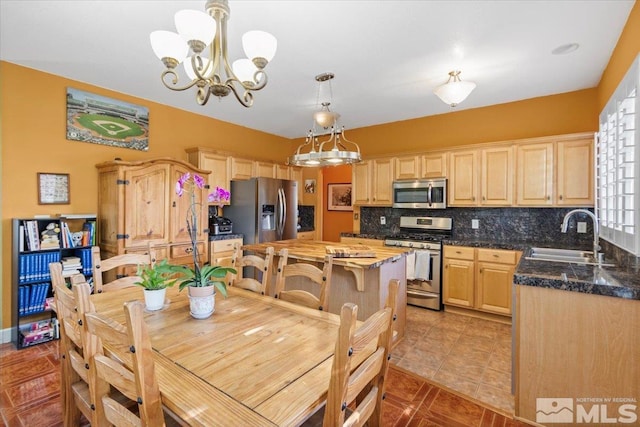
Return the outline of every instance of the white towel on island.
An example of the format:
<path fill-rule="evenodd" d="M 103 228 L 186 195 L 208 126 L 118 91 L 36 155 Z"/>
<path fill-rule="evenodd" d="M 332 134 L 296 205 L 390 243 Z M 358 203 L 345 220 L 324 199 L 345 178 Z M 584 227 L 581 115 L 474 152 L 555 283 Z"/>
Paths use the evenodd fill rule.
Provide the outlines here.
<path fill-rule="evenodd" d="M 415 279 L 418 280 L 428 281 L 430 274 L 430 252 L 427 250 L 416 250 L 415 253 Z"/>
<path fill-rule="evenodd" d="M 406 258 L 406 280 L 415 280 L 415 253 L 410 253 Z"/>

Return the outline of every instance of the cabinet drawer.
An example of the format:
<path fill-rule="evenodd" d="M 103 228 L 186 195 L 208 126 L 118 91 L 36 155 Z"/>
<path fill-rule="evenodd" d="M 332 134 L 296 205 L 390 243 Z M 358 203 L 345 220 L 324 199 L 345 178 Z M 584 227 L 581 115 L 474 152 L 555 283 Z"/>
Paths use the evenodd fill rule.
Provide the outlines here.
<path fill-rule="evenodd" d="M 213 254 L 217 252 L 233 251 L 235 244 L 243 245 L 243 239 L 228 239 L 226 240 L 216 240 L 210 242 L 211 253 Z"/>
<path fill-rule="evenodd" d="M 487 262 L 491 262 L 505 264 L 516 265 L 516 252 L 514 251 L 503 250 L 489 249 L 478 249 L 478 261 Z"/>
<path fill-rule="evenodd" d="M 185 264 L 192 263 L 193 261 L 192 247 L 191 244 L 185 244 L 181 245 L 177 245 L 171 246 L 169 250 L 170 256 L 170 263 L 175 264 Z M 206 260 L 206 248 L 204 242 L 198 242 L 197 247 L 201 260 Z"/>
<path fill-rule="evenodd" d="M 361 238 L 351 237 L 346 237 L 340 236 L 340 243 L 343 243 L 351 245 L 356 245 L 360 244 L 372 247 L 377 247 L 384 246 L 384 240 L 376 239 Z"/>
<path fill-rule="evenodd" d="M 474 253 L 475 249 L 468 247 L 452 246 L 444 245 L 444 258 L 451 258 L 469 260 L 474 261 Z"/>

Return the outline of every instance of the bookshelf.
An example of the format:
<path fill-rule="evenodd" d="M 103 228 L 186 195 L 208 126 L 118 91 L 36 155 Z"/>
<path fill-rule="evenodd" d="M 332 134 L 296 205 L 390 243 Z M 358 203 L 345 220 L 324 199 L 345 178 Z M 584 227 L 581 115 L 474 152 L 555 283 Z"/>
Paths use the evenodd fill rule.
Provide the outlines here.
<path fill-rule="evenodd" d="M 91 247 L 96 242 L 96 215 L 62 215 L 54 217 L 12 218 L 12 323 L 11 338 L 17 349 L 25 348 L 59 338 L 59 330 L 56 317 L 51 308 L 53 297 L 48 264 L 52 262 L 63 262 L 63 274 L 68 276 L 80 272 L 88 278 L 92 276 Z"/>

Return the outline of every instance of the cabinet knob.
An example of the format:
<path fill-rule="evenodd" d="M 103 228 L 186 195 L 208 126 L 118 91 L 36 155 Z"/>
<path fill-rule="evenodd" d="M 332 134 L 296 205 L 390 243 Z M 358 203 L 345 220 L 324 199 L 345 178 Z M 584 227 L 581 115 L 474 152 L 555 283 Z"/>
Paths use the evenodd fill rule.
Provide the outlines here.
<path fill-rule="evenodd" d="M 559 200 L 563 200 L 563 196 L 561 194 L 559 197 Z"/>
<path fill-rule="evenodd" d="M 486 197 L 484 196 L 482 196 L 482 200 L 485 201 L 486 199 Z"/>
<path fill-rule="evenodd" d="M 188 253 L 189 254 L 193 252 L 193 248 L 189 248 L 191 247 L 185 249 L 185 253 Z"/>
<path fill-rule="evenodd" d="M 475 201 L 475 196 L 472 196 L 471 199 L 473 201 Z"/>
<path fill-rule="evenodd" d="M 479 272 L 482 273 L 483 273 L 483 268 L 480 268 Z"/>
<path fill-rule="evenodd" d="M 546 200 L 550 200 L 550 196 L 548 194 L 546 197 Z"/>
<path fill-rule="evenodd" d="M 174 200 L 172 203 L 172 207 L 176 207 L 176 203 Z"/>
<path fill-rule="evenodd" d="M 449 266 L 447 263 L 445 266 L 445 269 L 448 269 L 449 267 Z"/>

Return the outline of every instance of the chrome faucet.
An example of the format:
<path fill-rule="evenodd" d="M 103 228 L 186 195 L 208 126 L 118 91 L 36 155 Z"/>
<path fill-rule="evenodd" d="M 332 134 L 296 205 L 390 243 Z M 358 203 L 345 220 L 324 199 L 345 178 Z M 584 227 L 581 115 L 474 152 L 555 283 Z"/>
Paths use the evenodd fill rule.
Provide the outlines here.
<path fill-rule="evenodd" d="M 567 213 L 564 218 L 561 228 L 561 233 L 566 233 L 568 228 L 568 221 L 571 216 L 576 213 L 582 213 L 586 214 L 592 218 L 593 224 L 593 255 L 595 260 L 599 262 L 601 261 L 601 257 L 599 255 L 600 248 L 599 241 L 599 227 L 597 217 L 591 212 L 585 209 L 574 209 Z"/>

